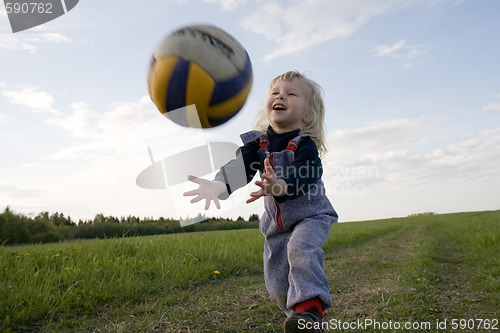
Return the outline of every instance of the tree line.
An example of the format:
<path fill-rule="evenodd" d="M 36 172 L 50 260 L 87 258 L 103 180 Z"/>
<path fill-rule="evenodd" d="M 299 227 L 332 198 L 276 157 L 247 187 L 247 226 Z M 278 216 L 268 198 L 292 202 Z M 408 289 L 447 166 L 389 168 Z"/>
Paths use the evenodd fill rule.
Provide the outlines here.
<path fill-rule="evenodd" d="M 183 227 L 179 226 L 181 221 L 168 218 L 141 218 L 130 216 L 120 218 L 98 214 L 91 220 L 79 220 L 77 224 L 71 217 L 58 212 L 54 213 L 42 212 L 35 216 L 29 216 L 14 212 L 7 206 L 0 216 L 0 245 L 59 242 L 64 240 L 102 238 L 108 238 L 153 235 L 174 233 L 221 230 L 258 228 L 259 218 L 258 214 L 253 214 L 246 220 L 239 216 L 236 220 L 217 218 L 207 218 L 201 216 L 205 221 Z"/>

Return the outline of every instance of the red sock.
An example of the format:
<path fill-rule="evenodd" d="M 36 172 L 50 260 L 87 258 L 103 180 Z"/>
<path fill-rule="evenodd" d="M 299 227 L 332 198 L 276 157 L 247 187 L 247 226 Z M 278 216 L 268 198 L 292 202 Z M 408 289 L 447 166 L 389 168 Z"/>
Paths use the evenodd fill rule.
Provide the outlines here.
<path fill-rule="evenodd" d="M 321 317 L 321 318 L 325 317 L 323 315 L 322 306 L 322 302 L 319 297 L 315 297 L 299 303 L 295 305 L 295 312 L 300 313 L 302 313 L 313 308 L 316 309 Z"/>

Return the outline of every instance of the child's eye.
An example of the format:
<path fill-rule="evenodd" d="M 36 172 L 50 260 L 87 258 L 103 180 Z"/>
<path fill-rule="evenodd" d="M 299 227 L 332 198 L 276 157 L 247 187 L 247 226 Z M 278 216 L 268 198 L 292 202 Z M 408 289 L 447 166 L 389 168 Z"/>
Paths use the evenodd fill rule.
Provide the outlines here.
<path fill-rule="evenodd" d="M 287 95 L 292 96 L 298 96 L 294 93 L 290 93 Z"/>

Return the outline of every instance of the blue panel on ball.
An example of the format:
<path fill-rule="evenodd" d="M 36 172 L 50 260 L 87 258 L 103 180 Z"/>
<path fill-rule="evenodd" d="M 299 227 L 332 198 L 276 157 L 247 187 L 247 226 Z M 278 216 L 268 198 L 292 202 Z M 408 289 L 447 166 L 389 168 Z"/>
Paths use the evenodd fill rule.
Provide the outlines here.
<path fill-rule="evenodd" d="M 252 67 L 250 59 L 248 53 L 246 53 L 246 64 L 244 70 L 235 77 L 226 81 L 221 82 L 217 82 L 215 86 L 213 91 L 211 100 L 209 105 L 211 106 L 219 104 L 226 101 L 230 99 L 239 93 L 248 83 L 252 76 Z"/>
<path fill-rule="evenodd" d="M 233 112 L 223 117 L 216 118 L 207 116 L 207 119 L 211 126 L 214 127 L 221 125 L 228 121 L 234 116 L 242 109 L 240 108 L 233 110 Z"/>
<path fill-rule="evenodd" d="M 172 71 L 170 80 L 168 84 L 165 105 L 167 111 L 175 110 L 185 106 L 186 102 L 186 90 L 187 84 L 190 65 L 190 62 L 184 59 L 179 58 Z"/>

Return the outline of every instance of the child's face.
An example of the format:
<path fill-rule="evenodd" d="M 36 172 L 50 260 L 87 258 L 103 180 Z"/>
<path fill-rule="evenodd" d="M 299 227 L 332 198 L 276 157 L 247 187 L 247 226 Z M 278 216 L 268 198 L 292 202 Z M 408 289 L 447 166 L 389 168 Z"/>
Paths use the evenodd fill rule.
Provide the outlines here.
<path fill-rule="evenodd" d="M 265 109 L 266 118 L 273 129 L 278 133 L 282 133 L 298 129 L 304 127 L 307 115 L 306 104 L 308 90 L 307 88 L 300 79 L 293 79 L 290 81 L 279 80 L 271 87 L 269 96 L 266 102 Z"/>

